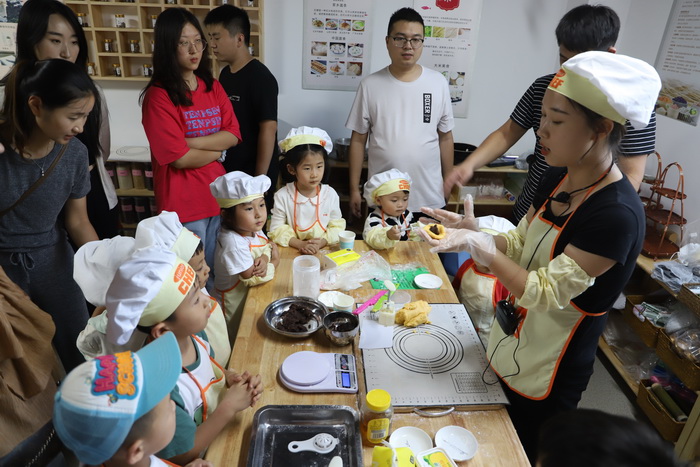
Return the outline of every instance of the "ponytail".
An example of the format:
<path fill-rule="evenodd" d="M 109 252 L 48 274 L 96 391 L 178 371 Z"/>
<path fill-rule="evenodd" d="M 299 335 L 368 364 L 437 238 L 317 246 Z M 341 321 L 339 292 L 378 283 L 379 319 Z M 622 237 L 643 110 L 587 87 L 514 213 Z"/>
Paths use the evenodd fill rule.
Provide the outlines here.
<path fill-rule="evenodd" d="M 21 155 L 37 123 L 28 103 L 30 97 L 36 96 L 41 99 L 42 107 L 49 110 L 65 107 L 74 101 L 92 95 L 96 101 L 86 123 L 85 130 L 93 133 L 96 139 L 99 135 L 99 127 L 101 112 L 100 96 L 92 80 L 82 68 L 68 61 L 60 59 L 52 59 L 40 61 L 29 60 L 18 62 L 8 74 L 5 89 L 5 101 L 0 118 L 0 142 L 6 146 L 14 145 Z M 89 127 L 90 123 L 95 125 L 94 130 Z"/>

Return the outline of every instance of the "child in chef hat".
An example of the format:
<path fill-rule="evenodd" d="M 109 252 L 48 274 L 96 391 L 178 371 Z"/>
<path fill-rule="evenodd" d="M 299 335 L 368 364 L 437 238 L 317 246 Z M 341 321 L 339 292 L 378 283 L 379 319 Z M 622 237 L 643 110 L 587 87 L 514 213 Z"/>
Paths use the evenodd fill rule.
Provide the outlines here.
<path fill-rule="evenodd" d="M 276 245 L 262 232 L 268 217 L 264 195 L 271 185 L 270 179 L 265 175 L 251 176 L 241 171 L 234 171 L 219 177 L 210 184 L 210 190 L 221 208 L 221 229 L 218 236 L 215 257 L 215 288 L 220 296 L 231 339 L 235 340 L 248 288 L 270 281 L 274 276 L 275 269 L 279 264 L 279 252 Z"/>
<path fill-rule="evenodd" d="M 136 352 L 129 351 L 102 356 L 83 363 L 67 374 L 55 396 L 53 423 L 60 440 L 85 464 L 111 466 L 134 465 L 138 463 L 154 466 L 165 465 L 162 461 L 154 456 L 175 434 L 175 414 L 169 394 L 175 386 L 181 370 L 181 358 L 176 338 L 172 333 L 168 333 Z"/>
<path fill-rule="evenodd" d="M 119 266 L 131 256 L 135 250 L 135 240 L 131 237 L 116 236 L 112 238 L 96 241 L 88 242 L 77 250 L 74 260 L 74 279 L 81 289 L 87 301 L 96 307 L 92 317 L 88 321 L 86 327 L 79 335 L 76 342 L 78 349 L 86 359 L 128 350 L 136 351 L 142 347 L 148 335 L 138 331 L 134 332 L 129 340 L 123 345 L 114 345 L 106 339 L 107 318 L 106 305 L 106 296 L 107 290 L 112 281 Z"/>
<path fill-rule="evenodd" d="M 345 230 L 346 223 L 342 216 L 339 197 L 333 188 L 323 183 L 327 156 L 333 148 L 329 135 L 322 129 L 302 126 L 291 130 L 285 139 L 278 143 L 283 154 L 280 172 L 287 185 L 280 189 L 275 194 L 269 233 L 271 239 L 281 246 L 290 246 L 297 249 L 302 253 L 313 255 L 327 245 L 337 244 L 339 240 L 339 233 Z"/>
<path fill-rule="evenodd" d="M 155 246 L 138 250 L 119 267 L 106 295 L 107 308 L 111 311 L 108 316 L 107 337 L 113 343 L 124 344 L 138 326 L 155 340 L 170 331 L 175 335 L 182 358 L 182 369 L 171 397 L 176 405 L 176 430 L 172 441 L 158 453 L 160 457 L 169 459 L 176 457 L 178 463 L 184 464 L 194 459 L 205 449 L 237 412 L 256 403 L 262 388 L 259 375 L 251 378 L 250 374 L 236 375 L 223 369 L 210 355 L 210 347 L 204 329 L 209 318 L 211 303 L 208 297 L 202 293 L 197 276 L 193 269 L 173 252 Z M 209 421 L 204 431 L 200 425 L 205 421 Z"/>
<path fill-rule="evenodd" d="M 163 211 L 159 215 L 145 219 L 138 224 L 135 235 L 135 245 L 137 249 L 155 246 L 159 246 L 174 253 L 181 259 L 187 262 L 195 271 L 203 293 L 209 297 L 211 304 L 210 316 L 205 329 L 206 334 L 213 351 L 214 357 L 222 366 L 226 366 L 231 355 L 231 347 L 224 314 L 216 299 L 210 296 L 205 286 L 209 278 L 210 268 L 206 262 L 203 242 L 197 235 L 182 225 L 177 214 L 173 212 Z"/>
<path fill-rule="evenodd" d="M 367 218 L 363 229 L 363 238 L 370 247 L 377 250 L 391 248 L 399 241 L 420 241 L 420 237 L 416 232 L 417 223 L 413 223 L 413 216 L 408 207 L 408 202 L 412 181 L 409 175 L 396 169 L 392 169 L 373 175 L 364 185 L 364 195 L 369 208 L 375 207 Z"/>

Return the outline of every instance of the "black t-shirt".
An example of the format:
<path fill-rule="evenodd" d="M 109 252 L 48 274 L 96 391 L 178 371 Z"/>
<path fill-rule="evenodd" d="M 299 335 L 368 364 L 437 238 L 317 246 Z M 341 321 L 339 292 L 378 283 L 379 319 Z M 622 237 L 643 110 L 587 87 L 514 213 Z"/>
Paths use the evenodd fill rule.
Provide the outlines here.
<path fill-rule="evenodd" d="M 554 257 L 560 254 L 569 243 L 582 250 L 615 260 L 615 266 L 595 279 L 595 283 L 572 301 L 577 308 L 588 313 L 604 313 L 612 306 L 631 276 L 642 247 L 645 231 L 645 217 L 642 204 L 637 193 L 627 179 L 623 179 L 611 184 L 594 193 L 572 214 L 568 223 L 559 236 L 553 252 Z M 607 313 L 600 316 L 585 316 L 570 343 L 562 366 L 574 371 L 582 365 L 587 365 L 594 356 L 598 340 L 606 323 Z M 538 210 L 566 173 L 565 169 L 551 167 L 544 175 L 533 203 L 534 209 Z M 553 215 L 548 202 L 543 217 L 558 226 L 562 226 L 569 216 L 557 217 Z"/>
<path fill-rule="evenodd" d="M 259 123 L 268 120 L 277 120 L 277 109 L 278 85 L 275 78 L 266 66 L 254 58 L 236 73 L 231 73 L 228 65 L 220 73 L 219 80 L 230 99 L 240 126 L 242 141 L 236 146 L 228 149 L 226 159 L 223 164 L 227 172 L 238 170 L 254 175 L 256 164 Z M 268 173 L 273 182 L 273 188 L 276 181 L 279 149 L 275 143 Z"/>

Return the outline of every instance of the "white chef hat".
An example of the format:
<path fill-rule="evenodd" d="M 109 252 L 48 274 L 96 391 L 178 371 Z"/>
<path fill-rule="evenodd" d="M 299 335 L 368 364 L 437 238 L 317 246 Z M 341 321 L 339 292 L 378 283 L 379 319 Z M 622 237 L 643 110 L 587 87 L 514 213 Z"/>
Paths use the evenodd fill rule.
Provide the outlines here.
<path fill-rule="evenodd" d="M 74 270 L 73 275 L 74 279 L 81 289 L 87 301 L 97 307 L 106 306 L 106 296 L 107 290 L 112 281 L 119 266 L 129 258 L 135 249 L 135 240 L 131 237 L 116 236 L 108 239 L 88 242 L 78 249 L 74 258 Z"/>
<path fill-rule="evenodd" d="M 240 171 L 234 171 L 218 177 L 210 185 L 210 190 L 212 194 L 221 208 L 229 208 L 239 204 L 242 204 L 264 196 L 264 193 L 271 187 L 271 179 L 265 175 L 259 175 L 254 177 Z"/>
<path fill-rule="evenodd" d="M 158 246 L 164 249 L 172 251 L 181 259 L 188 262 L 194 254 L 201 241 L 200 237 L 193 232 L 183 226 L 176 212 L 161 211 L 161 214 L 145 219 L 138 223 L 135 235 L 135 241 L 136 249 L 144 248 L 154 246 Z"/>
<path fill-rule="evenodd" d="M 641 60 L 632 57 L 606 52 L 590 51 L 578 54 L 564 63 L 549 85 L 550 89 L 567 97 L 605 117 L 622 124 L 627 120 L 637 129 L 647 127 L 661 87 L 659 75 L 652 66 Z"/>
<path fill-rule="evenodd" d="M 377 197 L 393 193 L 397 191 L 410 191 L 410 187 L 412 183 L 411 176 L 397 169 L 392 169 L 374 175 L 364 184 L 364 197 L 367 202 L 369 207 L 375 206 Z"/>
<path fill-rule="evenodd" d="M 292 128 L 284 139 L 279 142 L 279 147 L 282 152 L 286 152 L 290 150 L 294 147 L 303 144 L 314 144 L 321 145 L 329 155 L 333 148 L 333 144 L 329 135 L 323 129 L 312 127 L 303 126 L 296 128 Z"/>
<path fill-rule="evenodd" d="M 107 338 L 112 344 L 123 345 L 128 341 L 137 325 L 152 326 L 163 321 L 171 315 L 181 303 L 195 284 L 196 276 L 194 269 L 173 252 L 159 247 L 150 247 L 135 251 L 133 255 L 119 267 L 112 282 L 107 290 L 106 303 L 108 310 Z"/>

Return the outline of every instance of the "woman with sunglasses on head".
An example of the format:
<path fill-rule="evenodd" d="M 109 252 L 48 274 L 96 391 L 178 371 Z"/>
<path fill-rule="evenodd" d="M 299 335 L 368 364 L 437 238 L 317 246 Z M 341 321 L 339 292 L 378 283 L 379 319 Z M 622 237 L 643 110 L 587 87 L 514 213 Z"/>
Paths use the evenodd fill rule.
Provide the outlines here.
<path fill-rule="evenodd" d="M 88 321 L 86 302 L 80 289 L 73 279 L 73 252 L 67 239 L 79 247 L 98 238 L 88 218 L 85 198 L 90 189 L 87 147 L 75 137 L 82 133 L 99 97 L 96 87 L 85 71 L 67 60 L 20 61 L 11 71 L 5 85 L 5 99 L 0 121 L 0 140 L 6 151 L 0 155 L 0 264 L 11 280 L 24 290 L 35 304 L 52 317 L 56 327 L 53 343 L 67 372 L 85 360 L 76 347 L 76 339 Z M 63 221 L 57 222 L 62 211 Z"/>
<path fill-rule="evenodd" d="M 20 10 L 16 34 L 17 52 L 17 62 L 32 60 L 63 59 L 76 64 L 83 70 L 87 70 L 88 46 L 84 32 L 75 14 L 68 6 L 57 0 L 27 0 Z M 86 123 L 84 131 L 78 137 L 88 149 L 91 188 L 86 198 L 88 215 L 100 238 L 109 238 L 118 234 L 118 226 L 117 197 L 115 188 L 104 164 L 109 156 L 110 146 L 110 135 L 108 115 L 105 99 L 99 87 L 97 87 L 100 97 Z"/>
<path fill-rule="evenodd" d="M 151 147 L 154 175 L 154 189 L 159 210 L 176 212 L 184 226 L 199 236 L 205 245 L 205 256 L 208 264 L 214 264 L 214 254 L 220 222 L 220 208 L 210 191 L 209 184 L 226 172 L 219 160 L 226 149 L 237 144 L 240 138 L 239 126 L 229 99 L 219 82 L 213 78 L 209 56 L 205 53 L 206 45 L 203 31 L 196 17 L 184 8 L 169 8 L 162 12 L 156 20 L 153 59 L 154 73 L 142 94 L 142 122 Z M 213 288 L 213 276 L 209 284 Z"/>
<path fill-rule="evenodd" d="M 509 413 L 530 460 L 535 464 L 538 431 L 544 421 L 563 411 L 575 409 L 592 373 L 598 341 L 606 324 L 608 312 L 631 276 L 644 241 L 645 221 L 643 207 L 634 187 L 614 162 L 627 119 L 635 129 L 648 126 L 661 86 L 660 78 L 653 67 L 638 59 L 607 52 L 592 51 L 578 54 L 566 61 L 550 83 L 543 97 L 542 116 L 538 133 L 543 155 L 551 168 L 545 173 L 532 205 L 515 230 L 494 236 L 478 231 L 478 223 L 466 203 L 466 217 L 440 210 L 423 209 L 446 224 L 447 232 L 442 240 L 427 239 L 436 251 L 468 251 L 476 263 L 486 265 L 511 294 L 509 301 L 499 302 L 487 349 L 490 364 L 498 376 L 510 401 Z"/>

